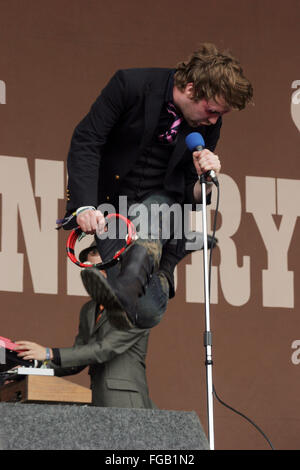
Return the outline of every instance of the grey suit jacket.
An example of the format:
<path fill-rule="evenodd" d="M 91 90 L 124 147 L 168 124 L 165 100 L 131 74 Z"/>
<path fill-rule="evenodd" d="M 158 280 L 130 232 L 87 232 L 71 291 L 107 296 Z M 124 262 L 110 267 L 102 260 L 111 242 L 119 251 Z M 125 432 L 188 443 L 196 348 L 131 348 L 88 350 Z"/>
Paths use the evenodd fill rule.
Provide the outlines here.
<path fill-rule="evenodd" d="M 95 324 L 95 317 L 96 305 L 94 301 L 90 301 L 83 306 L 80 313 L 79 331 L 72 348 L 60 348 L 61 364 L 60 368 L 53 363 L 49 364 L 55 369 L 55 375 L 60 376 L 75 374 L 79 372 L 88 365 L 91 378 L 92 404 L 96 406 L 131 408 L 157 408 L 150 399 L 146 377 L 146 367 L 145 363 L 149 336 L 149 330 L 136 328 L 128 330 L 119 330 L 112 327 L 107 318 L 105 310 L 99 321 Z"/>

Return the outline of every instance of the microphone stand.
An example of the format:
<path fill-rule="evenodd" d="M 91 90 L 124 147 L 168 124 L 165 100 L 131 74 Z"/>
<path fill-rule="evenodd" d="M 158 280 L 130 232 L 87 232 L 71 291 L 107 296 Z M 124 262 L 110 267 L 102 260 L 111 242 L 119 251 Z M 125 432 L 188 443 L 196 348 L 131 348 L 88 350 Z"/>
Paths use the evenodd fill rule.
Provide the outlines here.
<path fill-rule="evenodd" d="M 206 357 L 205 361 L 206 369 L 207 395 L 208 430 L 208 438 L 210 450 L 214 450 L 214 428 L 213 405 L 213 391 L 212 368 L 213 364 L 212 355 L 212 334 L 210 330 L 210 295 L 209 282 L 208 259 L 207 230 L 207 226 L 206 193 L 206 175 L 203 174 L 198 178 L 202 188 L 202 224 L 204 244 L 203 249 L 204 284 L 205 306 L 205 321 L 204 344 L 206 351 Z"/>

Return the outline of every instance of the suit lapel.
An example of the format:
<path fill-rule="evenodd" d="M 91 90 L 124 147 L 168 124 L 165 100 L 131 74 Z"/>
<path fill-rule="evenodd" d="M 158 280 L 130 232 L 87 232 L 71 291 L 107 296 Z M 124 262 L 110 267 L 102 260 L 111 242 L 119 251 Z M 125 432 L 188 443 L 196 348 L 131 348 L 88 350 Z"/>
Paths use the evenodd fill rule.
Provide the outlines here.
<path fill-rule="evenodd" d="M 81 319 L 82 324 L 87 331 L 88 334 L 90 335 L 91 332 L 93 327 L 95 315 L 95 305 L 94 301 L 90 301 L 82 307 L 84 309 L 82 313 L 83 317 Z"/>
<path fill-rule="evenodd" d="M 95 319 L 96 321 L 96 315 L 94 315 L 93 327 L 92 328 L 91 333 L 94 334 L 107 320 L 107 318 L 105 310 L 104 310 L 101 315 L 101 316 L 96 323 Z M 98 315 L 97 316 L 98 318 Z"/>
<path fill-rule="evenodd" d="M 96 324 L 96 315 L 98 314 L 98 307 L 95 303 L 94 301 L 90 301 L 90 302 L 86 311 L 85 310 L 84 321 L 84 326 L 87 330 L 89 337 L 91 337 L 98 328 L 105 323 L 106 319 L 107 319 L 106 314 L 102 314 L 100 318 Z M 96 307 L 97 309 L 97 314 L 96 313 Z"/>
<path fill-rule="evenodd" d="M 146 147 L 151 141 L 156 127 L 158 122 L 163 102 L 164 102 L 164 86 L 161 90 L 157 90 L 151 91 L 151 85 L 149 85 L 148 89 L 145 95 L 145 129 L 142 140 L 141 144 L 141 148 Z"/>
<path fill-rule="evenodd" d="M 187 147 L 185 141 L 186 136 L 191 132 L 193 132 L 193 130 L 184 120 L 179 130 L 177 138 L 176 145 L 171 156 L 169 163 L 166 177 L 170 174 L 171 174 L 173 170 L 180 161 L 181 160 L 184 153 L 187 149 Z"/>

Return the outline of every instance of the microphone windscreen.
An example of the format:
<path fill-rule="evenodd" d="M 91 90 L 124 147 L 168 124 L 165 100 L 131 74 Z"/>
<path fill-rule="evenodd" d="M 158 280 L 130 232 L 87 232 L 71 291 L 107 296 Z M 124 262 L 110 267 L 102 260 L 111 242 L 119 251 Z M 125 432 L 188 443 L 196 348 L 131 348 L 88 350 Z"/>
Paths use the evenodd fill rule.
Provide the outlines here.
<path fill-rule="evenodd" d="M 197 147 L 205 147 L 205 142 L 201 134 L 197 132 L 192 132 L 187 136 L 185 140 L 186 144 L 190 151 L 193 151 L 197 149 Z"/>

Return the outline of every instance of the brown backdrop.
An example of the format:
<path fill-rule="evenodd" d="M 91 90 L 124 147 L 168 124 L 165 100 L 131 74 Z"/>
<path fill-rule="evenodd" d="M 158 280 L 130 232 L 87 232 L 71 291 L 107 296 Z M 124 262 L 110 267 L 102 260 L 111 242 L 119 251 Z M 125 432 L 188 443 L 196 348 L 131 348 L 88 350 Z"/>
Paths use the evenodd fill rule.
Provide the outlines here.
<path fill-rule="evenodd" d="M 299 284 L 299 217 L 300 213 L 299 146 L 300 112 L 299 39 L 299 2 L 295 0 L 280 1 L 268 0 L 190 0 L 185 4 L 176 0 L 149 1 L 57 0 L 50 2 L 35 0 L 0 0 L 0 168 L 1 218 L 0 288 L 1 292 L 0 335 L 16 339 L 30 339 L 49 346 L 69 346 L 76 334 L 79 308 L 87 298 L 81 288 L 76 267 L 66 260 L 64 248 L 66 234 L 54 231 L 56 217 L 64 214 L 65 160 L 73 128 L 86 112 L 110 76 L 119 68 L 150 66 L 173 66 L 188 55 L 202 41 L 212 41 L 222 48 L 230 48 L 240 59 L 255 89 L 255 106 L 226 117 L 218 150 L 222 160 L 221 201 L 218 229 L 219 247 L 214 253 L 211 322 L 213 334 L 214 384 L 220 397 L 260 425 L 277 449 L 299 449 L 300 421 L 299 375 L 300 371 Z M 206 390 L 203 341 L 204 319 L 202 264 L 201 257 L 197 255 L 187 259 L 178 269 L 177 296 L 171 302 L 163 322 L 152 331 L 148 359 L 148 376 L 152 398 L 160 408 L 176 410 L 196 410 L 206 429 Z M 248 423 L 215 401 L 216 449 L 268 449 L 267 441 Z M 69 379 L 88 386 L 88 376 L 85 372 Z"/>

